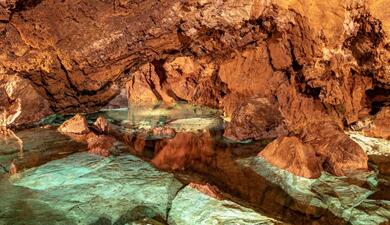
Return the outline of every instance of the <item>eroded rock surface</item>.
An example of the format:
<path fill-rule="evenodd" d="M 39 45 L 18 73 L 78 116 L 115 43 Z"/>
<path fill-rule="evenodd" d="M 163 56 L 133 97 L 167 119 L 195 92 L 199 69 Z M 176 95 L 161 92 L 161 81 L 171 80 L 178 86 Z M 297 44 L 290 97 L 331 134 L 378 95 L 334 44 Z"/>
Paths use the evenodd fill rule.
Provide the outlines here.
<path fill-rule="evenodd" d="M 365 135 L 366 135 L 374 137 L 388 139 L 390 140 L 390 107 L 386 107 L 381 110 L 376 116 L 376 117 L 373 122 L 368 128 L 363 131 Z"/>
<path fill-rule="evenodd" d="M 29 80 L 21 77 L 17 75 L 6 75 L 2 74 L 0 68 L 0 126 L 18 126 L 30 124 L 33 122 L 36 122 L 42 118 L 52 113 L 50 106 L 48 101 L 37 92 Z"/>
<path fill-rule="evenodd" d="M 76 114 L 76 115 L 63 123 L 58 129 L 59 132 L 70 137 L 70 138 L 82 143 L 86 143 L 88 147 L 88 152 L 90 153 L 107 157 L 110 156 L 113 149 L 115 141 L 116 142 L 115 138 L 108 135 L 110 128 L 107 120 L 103 116 L 99 116 L 93 125 L 94 130 L 91 130 L 88 125 L 86 118 L 80 114 Z"/>
<path fill-rule="evenodd" d="M 316 178 L 320 177 L 322 168 L 320 160 L 316 155 L 314 149 L 309 145 L 305 145 L 301 140 L 296 137 L 283 137 L 276 140 L 267 146 L 264 150 L 259 153 L 259 155 L 271 163 L 275 166 L 286 170 L 296 175 L 308 178 Z"/>
<path fill-rule="evenodd" d="M 0 6 L 0 72 L 7 77 L 16 74 L 30 81 L 35 90 L 49 102 L 51 111 L 62 113 L 67 112 L 93 111 L 105 105 L 126 87 L 130 100 L 139 103 L 148 103 L 185 101 L 222 109 L 231 120 L 227 127 L 226 136 L 236 140 L 274 138 L 288 135 L 300 137 L 308 124 L 334 124 L 324 128 L 326 133 L 331 133 L 330 128 L 340 134 L 340 129 L 355 123 L 371 114 L 375 114 L 390 102 L 389 29 L 390 19 L 382 9 L 390 8 L 387 1 L 324 1 L 269 0 L 242 0 L 212 1 L 208 0 L 116 1 L 112 2 L 102 1 L 73 0 L 65 1 L 38 1 L 1 1 Z M 342 174 L 343 167 L 364 168 L 365 164 L 358 146 L 347 150 L 348 137 L 334 140 L 326 135 L 311 145 L 320 147 L 322 155 L 330 161 L 341 159 L 343 166 L 329 169 L 332 173 Z M 340 158 L 327 155 L 329 148 L 319 143 L 332 142 Z"/>

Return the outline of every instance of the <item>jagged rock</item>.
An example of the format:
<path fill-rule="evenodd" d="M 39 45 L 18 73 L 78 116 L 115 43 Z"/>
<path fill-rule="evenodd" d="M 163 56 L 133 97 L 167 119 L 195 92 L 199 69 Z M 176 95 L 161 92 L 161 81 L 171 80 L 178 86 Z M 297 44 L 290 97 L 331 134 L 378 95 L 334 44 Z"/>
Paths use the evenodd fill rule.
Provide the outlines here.
<path fill-rule="evenodd" d="M 163 87 L 161 85 L 159 76 L 156 72 L 155 67 L 150 63 L 143 66 L 136 72 L 131 76 L 133 76 L 131 80 L 127 82 L 127 89 L 128 93 L 129 103 L 137 105 L 151 105 L 156 104 L 160 101 L 170 102 L 174 102 L 174 99 L 167 94 L 167 93 L 163 91 Z"/>
<path fill-rule="evenodd" d="M 16 126 L 27 125 L 38 121 L 44 117 L 52 113 L 50 106 L 48 101 L 39 94 L 35 89 L 29 80 L 20 77 L 16 75 L 8 75 L 2 74 L 0 69 L 0 126 Z"/>
<path fill-rule="evenodd" d="M 211 197 L 219 200 L 223 200 L 224 199 L 221 193 L 218 188 L 218 187 L 208 184 L 203 184 L 191 183 L 190 182 L 189 187 L 199 190 L 198 191 Z"/>
<path fill-rule="evenodd" d="M 94 123 L 94 125 L 93 123 L 95 129 L 100 132 L 103 133 L 107 134 L 108 133 L 110 129 L 110 125 L 106 118 L 103 116 L 99 116 Z"/>
<path fill-rule="evenodd" d="M 59 132 L 68 135 L 85 135 L 89 133 L 90 131 L 86 118 L 82 115 L 80 114 L 76 114 L 75 116 L 68 120 L 63 123 L 58 129 Z"/>
<path fill-rule="evenodd" d="M 177 192 L 181 189 L 182 185 L 172 174 L 159 171 L 145 161 L 131 155 L 106 158 L 84 153 L 78 153 L 59 160 L 51 161 L 40 167 L 31 169 L 12 177 L 8 185 L 0 184 L 0 190 L 4 195 L 0 204 L 2 208 L 2 222 L 9 224 L 35 224 L 47 221 L 48 217 L 53 220 L 49 223 L 66 224 L 93 224 L 98 221 L 105 221 L 111 224 L 131 224 L 144 218 L 167 218 L 171 201 Z M 18 215 L 18 212 L 27 212 L 22 221 Z"/>
<path fill-rule="evenodd" d="M 267 131 L 263 124 L 272 128 L 284 126 L 289 133 L 300 135 L 307 124 L 327 122 L 337 123 L 336 134 L 340 129 L 355 123 L 389 102 L 389 17 L 381 9 L 389 9 L 387 1 L 342 1 L 332 0 L 328 2 L 280 0 L 263 1 L 253 0 L 232 0 L 222 1 L 198 0 L 188 1 L 172 0 L 133 2 L 71 0 L 66 2 L 48 1 L 22 1 L 2 2 L 0 14 L 4 17 L 0 25 L 0 69 L 5 74 L 17 74 L 31 81 L 38 93 L 47 99 L 53 112 L 92 111 L 105 105 L 122 91 L 127 82 L 130 98 L 142 104 L 160 101 L 173 102 L 183 100 L 193 103 L 223 108 L 231 119 L 228 134 L 236 139 L 243 139 L 285 135 L 285 132 Z M 272 106 L 269 110 L 278 117 L 277 122 L 262 113 L 257 115 L 245 105 L 248 99 L 265 98 Z M 246 127 L 253 132 L 238 132 L 239 127 Z M 249 113 L 244 115 L 233 116 L 234 112 Z M 242 101 L 231 101 L 240 95 Z"/>
<path fill-rule="evenodd" d="M 389 139 L 390 141 L 390 107 L 385 107 L 387 108 L 383 108 L 379 113 L 378 112 L 372 124 L 367 128 L 363 130 L 364 134 L 368 136 L 380 138 Z"/>
<path fill-rule="evenodd" d="M 111 137 L 107 135 L 110 130 L 109 125 L 107 121 L 104 117 L 100 116 L 97 119 L 94 124 L 94 126 L 97 131 L 97 134 L 89 129 L 87 121 L 85 117 L 80 114 L 76 114 L 75 116 L 68 120 L 63 123 L 58 129 L 59 132 L 68 136 L 72 139 L 79 142 L 86 143 L 88 147 L 88 152 L 90 153 L 107 157 L 110 156 L 112 151 L 110 151 L 116 141 L 115 138 Z"/>
<path fill-rule="evenodd" d="M 156 137 L 171 138 L 175 136 L 176 135 L 176 131 L 174 129 L 167 127 L 156 127 L 152 129 L 151 135 L 155 136 Z"/>
<path fill-rule="evenodd" d="M 258 155 L 265 159 L 273 165 L 279 168 L 284 169 L 298 176 L 309 178 L 317 178 L 321 176 L 322 167 L 320 158 L 316 155 L 315 151 L 311 145 L 304 144 L 299 138 L 295 137 L 282 137 L 277 139 L 271 143 L 263 150 Z"/>
<path fill-rule="evenodd" d="M 313 123 L 309 124 L 305 127 L 300 135 L 301 140 L 306 144 L 310 144 L 314 148 L 315 152 L 321 159 L 323 169 L 328 172 L 335 175 L 340 176 L 344 175 L 352 171 L 360 170 L 364 171 L 368 170 L 368 157 L 360 146 L 355 142 L 336 124 L 332 122 L 320 122 L 318 123 Z"/>
<path fill-rule="evenodd" d="M 176 197 L 172 203 L 172 207 L 169 214 L 168 221 L 169 224 L 186 225 L 197 225 L 220 224 L 238 224 L 242 225 L 251 224 L 263 224 L 265 225 L 282 224 L 282 222 L 276 220 L 261 214 L 249 208 L 243 207 L 232 201 L 226 200 L 219 200 L 209 196 L 199 191 L 195 188 L 189 185 L 178 192 Z"/>
<path fill-rule="evenodd" d="M 253 99 L 241 101 L 243 103 L 235 103 L 236 109 L 233 113 L 231 117 L 231 122 L 227 126 L 225 130 L 224 136 L 234 140 L 254 139 L 258 140 L 263 139 L 271 139 L 279 137 L 287 134 L 287 131 L 283 123 L 283 119 L 277 105 L 273 104 L 264 98 L 256 98 L 258 99 Z"/>

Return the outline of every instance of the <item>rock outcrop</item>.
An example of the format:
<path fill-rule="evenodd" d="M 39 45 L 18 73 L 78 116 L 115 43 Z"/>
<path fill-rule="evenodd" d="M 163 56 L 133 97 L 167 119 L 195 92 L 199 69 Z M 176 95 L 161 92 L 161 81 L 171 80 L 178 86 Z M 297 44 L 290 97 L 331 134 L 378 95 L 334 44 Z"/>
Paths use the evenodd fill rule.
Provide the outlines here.
<path fill-rule="evenodd" d="M 363 131 L 365 135 L 380 138 L 389 139 L 390 141 L 390 107 L 386 107 L 381 110 L 376 116 L 376 117 L 373 122 L 369 127 L 363 130 Z"/>
<path fill-rule="evenodd" d="M 322 168 L 320 160 L 318 156 L 316 156 L 315 152 L 312 146 L 304 144 L 301 140 L 296 137 L 283 137 L 274 141 L 270 144 L 262 151 L 258 154 L 262 157 L 268 161 L 275 166 L 286 170 L 296 175 L 308 178 L 316 178 L 320 177 Z"/>
<path fill-rule="evenodd" d="M 20 126 L 30 124 L 33 122 L 36 122 L 42 118 L 52 113 L 49 103 L 46 99 L 39 94 L 31 84 L 29 80 L 23 78 L 16 75 L 5 75 L 0 73 L 0 126 L 8 127 L 11 126 Z"/>
<path fill-rule="evenodd" d="M 88 148 L 88 152 L 94 154 L 106 157 L 110 156 L 113 151 L 114 145 L 116 141 L 115 138 L 108 135 L 110 129 L 109 125 L 107 121 L 104 117 L 100 116 L 98 117 L 93 126 L 94 130 L 91 130 L 88 126 L 88 124 L 86 119 L 83 115 L 77 114 L 75 116 L 68 120 L 63 123 L 58 129 L 59 132 L 70 137 L 72 139 L 79 142 L 87 144 Z"/>
<path fill-rule="evenodd" d="M 0 1 L 0 75 L 7 77 L 15 74 L 29 81 L 38 94 L 48 101 L 50 110 L 54 112 L 86 112 L 93 111 L 105 105 L 127 87 L 130 102 L 148 103 L 184 101 L 223 109 L 230 120 L 225 135 L 234 140 L 275 138 L 287 135 L 296 136 L 305 142 L 300 136 L 310 124 L 330 124 L 331 129 L 340 134 L 340 129 L 355 123 L 371 114 L 375 114 L 390 102 L 390 44 L 388 36 L 390 32 L 389 3 L 385 1 L 364 0 L 332 1 L 260 0 L 209 0 L 115 1 L 111 2 L 94 0 L 46 1 L 15 1 Z M 343 154 L 357 154 L 359 159 L 356 167 L 365 167 L 358 147 L 347 148 L 339 145 L 349 142 L 347 136 L 342 136 L 343 140 L 334 141 L 327 137 L 318 137 L 320 142 L 332 141 Z M 329 169 L 334 173 L 341 174 L 342 167 Z M 353 158 L 342 156 L 345 165 Z M 328 149 L 320 152 L 332 161 L 328 155 Z M 326 125 L 324 133 L 331 133 Z M 320 144 L 320 149 L 327 149 Z"/>

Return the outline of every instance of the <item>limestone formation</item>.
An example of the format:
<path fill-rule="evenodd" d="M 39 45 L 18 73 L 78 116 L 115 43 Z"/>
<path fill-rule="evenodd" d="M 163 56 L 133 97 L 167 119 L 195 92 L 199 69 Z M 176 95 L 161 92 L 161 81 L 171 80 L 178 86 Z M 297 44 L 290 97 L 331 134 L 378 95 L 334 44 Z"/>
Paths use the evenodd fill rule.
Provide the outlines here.
<path fill-rule="evenodd" d="M 314 0 L 303 1 L 293 0 L 183 0 L 108 1 L 86 0 L 50 1 L 2 0 L 0 4 L 0 72 L 7 80 L 14 75 L 29 81 L 35 96 L 42 96 L 42 108 L 58 113 L 94 111 L 106 105 L 126 88 L 131 103 L 154 104 L 161 101 L 171 103 L 182 101 L 222 109 L 230 120 L 225 133 L 227 137 L 237 140 L 275 138 L 287 135 L 296 136 L 304 142 L 308 127 L 315 123 L 326 135 L 334 132 L 342 136 L 334 141 L 333 136 L 318 137 L 318 143 L 309 143 L 320 148 L 318 153 L 325 157 L 326 162 L 341 160 L 339 167 L 329 167 L 329 171 L 338 175 L 351 164 L 353 168 L 366 168 L 366 163 L 359 147 L 352 144 L 346 135 L 341 135 L 342 129 L 378 112 L 390 103 L 390 31 L 389 2 L 369 0 L 326 1 Z M 12 107 L 1 98 L 1 106 L 9 111 L 30 115 L 22 103 L 26 97 L 21 96 L 21 111 L 17 100 Z M 27 116 L 19 123 L 27 123 L 45 116 L 41 111 L 32 118 Z M 335 157 L 328 155 L 329 148 L 322 144 L 329 141 L 337 152 Z M 5 91 L 0 88 L 0 95 L 5 95 Z"/>

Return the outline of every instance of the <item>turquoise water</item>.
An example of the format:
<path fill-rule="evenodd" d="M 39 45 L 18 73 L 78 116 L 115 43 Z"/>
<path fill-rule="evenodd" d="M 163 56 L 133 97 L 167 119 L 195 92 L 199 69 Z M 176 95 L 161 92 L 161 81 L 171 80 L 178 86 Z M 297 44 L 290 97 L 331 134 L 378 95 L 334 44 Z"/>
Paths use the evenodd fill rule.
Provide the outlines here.
<path fill-rule="evenodd" d="M 85 145 L 72 141 L 58 133 L 55 128 L 34 128 L 15 132 L 3 130 L 0 141 L 0 224 L 170 224 L 174 225 L 189 224 L 313 224 L 386 224 L 390 219 L 389 177 L 379 173 L 374 163 L 371 164 L 372 171 L 351 175 L 347 177 L 336 177 L 325 173 L 318 179 L 304 179 L 274 167 L 256 156 L 267 142 L 234 143 L 222 137 L 224 123 L 218 111 L 186 105 L 177 105 L 169 107 L 108 110 L 99 113 L 104 115 L 124 133 L 138 133 L 137 140 L 144 144 L 140 146 L 132 143 L 120 143 L 122 151 L 114 156 L 104 157 L 88 154 Z M 389 157 L 387 150 L 388 142 L 361 138 L 370 155 L 379 154 L 386 161 Z M 167 126 L 173 128 L 178 132 L 174 138 L 166 139 L 162 137 L 147 138 L 141 134 L 156 126 Z M 214 187 L 223 199 L 215 198 L 201 190 L 192 187 L 189 183 L 196 183 Z M 51 116 L 45 123 L 58 124 L 65 118 Z M 371 141 L 384 143 L 376 150 L 369 148 Z M 92 123 L 97 114 L 87 116 Z"/>

